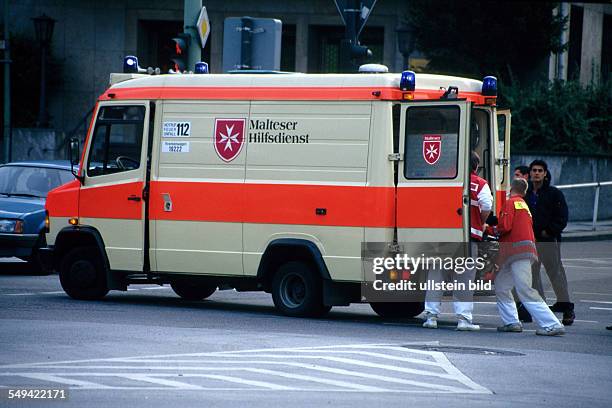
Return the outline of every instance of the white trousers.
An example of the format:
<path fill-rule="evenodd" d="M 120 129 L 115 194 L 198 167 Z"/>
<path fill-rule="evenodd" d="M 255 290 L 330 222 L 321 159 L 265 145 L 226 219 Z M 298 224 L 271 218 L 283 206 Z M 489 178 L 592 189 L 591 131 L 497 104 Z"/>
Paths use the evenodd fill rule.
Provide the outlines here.
<path fill-rule="evenodd" d="M 537 291 L 531 287 L 532 280 L 531 269 L 531 260 L 526 259 L 504 264 L 501 270 L 497 275 L 495 279 L 495 290 L 498 310 L 504 325 L 520 323 L 515 302 L 511 292 L 514 286 L 518 297 L 527 310 L 539 326 L 545 328 L 561 326 L 560 322 L 540 296 Z"/>
<path fill-rule="evenodd" d="M 467 297 L 471 298 L 472 293 L 466 290 L 459 293 L 453 291 L 453 306 L 455 314 L 458 318 L 466 320 L 472 323 L 473 301 L 465 301 Z M 438 317 L 441 310 L 441 302 L 443 295 L 443 290 L 428 290 L 425 299 L 425 311 L 427 315 Z M 474 267 L 473 269 L 466 269 L 464 273 L 460 274 L 451 273 L 453 280 L 463 283 L 468 287 L 469 283 L 474 281 L 476 270 Z M 428 272 L 428 280 L 436 282 L 443 282 L 446 280 L 445 271 L 437 269 L 433 269 Z M 472 256 L 476 257 L 478 253 L 477 243 L 471 243 L 471 248 Z"/>

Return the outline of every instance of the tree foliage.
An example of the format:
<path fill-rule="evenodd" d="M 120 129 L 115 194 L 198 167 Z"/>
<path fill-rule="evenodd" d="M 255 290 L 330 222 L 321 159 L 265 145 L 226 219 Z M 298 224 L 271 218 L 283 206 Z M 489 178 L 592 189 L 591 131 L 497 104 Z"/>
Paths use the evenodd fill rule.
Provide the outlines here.
<path fill-rule="evenodd" d="M 523 79 L 529 76 L 537 65 L 541 64 L 551 51 L 559 51 L 563 46 L 559 41 L 561 29 L 566 22 L 562 19 L 553 16 L 552 11 L 556 4 L 549 2 L 497 1 L 477 0 L 455 1 L 451 0 L 411 0 L 406 20 L 415 37 L 417 49 L 425 54 L 429 60 L 428 71 L 481 78 L 485 75 L 496 75 L 501 79 L 506 79 L 513 75 Z"/>
<path fill-rule="evenodd" d="M 545 81 L 536 82 L 529 86 L 522 86 L 517 82 L 501 87 L 500 103 L 512 109 L 512 148 L 521 151 L 540 151 L 561 152 L 600 153 L 608 154 L 612 152 L 612 80 L 583 87 L 577 80 L 549 82 Z"/>

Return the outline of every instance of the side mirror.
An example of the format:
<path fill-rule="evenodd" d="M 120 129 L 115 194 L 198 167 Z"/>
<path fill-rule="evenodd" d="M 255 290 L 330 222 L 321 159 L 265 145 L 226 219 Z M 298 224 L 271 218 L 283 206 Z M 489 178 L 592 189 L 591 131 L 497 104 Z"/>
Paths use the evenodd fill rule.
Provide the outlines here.
<path fill-rule="evenodd" d="M 83 184 L 83 178 L 75 171 L 74 166 L 79 164 L 80 156 L 80 145 L 78 139 L 72 138 L 69 145 L 70 149 L 70 155 L 71 171 L 76 178 Z M 78 167 L 77 170 L 78 172 Z"/>

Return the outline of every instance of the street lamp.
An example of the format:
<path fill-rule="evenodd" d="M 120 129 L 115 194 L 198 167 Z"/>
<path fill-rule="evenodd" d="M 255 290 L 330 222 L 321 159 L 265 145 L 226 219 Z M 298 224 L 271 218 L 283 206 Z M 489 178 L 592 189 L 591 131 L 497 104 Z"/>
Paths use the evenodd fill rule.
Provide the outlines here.
<path fill-rule="evenodd" d="M 46 78 L 47 50 L 51 42 L 55 20 L 44 14 L 34 18 L 32 18 L 35 28 L 36 41 L 39 43 L 41 51 L 41 63 L 40 67 L 41 71 L 40 80 L 40 89 L 39 112 L 37 123 L 37 127 L 47 127 L 48 125 L 49 119 L 46 107 Z"/>

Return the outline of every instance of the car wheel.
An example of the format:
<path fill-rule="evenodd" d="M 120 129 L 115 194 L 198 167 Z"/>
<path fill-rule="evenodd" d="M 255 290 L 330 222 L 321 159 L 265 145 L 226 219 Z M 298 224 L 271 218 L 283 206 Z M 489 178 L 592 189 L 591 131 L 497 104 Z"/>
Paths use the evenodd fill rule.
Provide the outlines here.
<path fill-rule="evenodd" d="M 323 305 L 322 292 L 322 282 L 318 275 L 306 263 L 293 261 L 281 265 L 275 275 L 272 284 L 272 295 L 275 306 L 284 315 L 296 317 L 317 316 L 325 315 L 332 307 Z"/>
<path fill-rule="evenodd" d="M 189 280 L 178 280 L 171 283 L 171 286 L 173 290 L 177 295 L 186 300 L 195 301 L 202 300 L 209 297 L 216 291 L 217 287 L 216 285 L 210 283 L 206 283 Z"/>
<path fill-rule="evenodd" d="M 81 300 L 95 300 L 103 298 L 109 291 L 107 284 L 105 269 L 98 248 L 94 247 L 78 247 L 67 253 L 61 260 L 59 274 L 61 286 L 70 297 Z"/>
<path fill-rule="evenodd" d="M 423 312 L 424 308 L 424 302 L 373 302 L 369 304 L 373 310 L 381 317 L 389 318 L 414 317 Z"/>
<path fill-rule="evenodd" d="M 46 247 L 46 239 L 44 233 L 41 233 L 32 250 L 32 254 L 27 260 L 30 271 L 34 274 L 40 276 L 49 275 L 53 270 L 46 268 L 42 261 L 40 257 L 40 249 Z"/>

